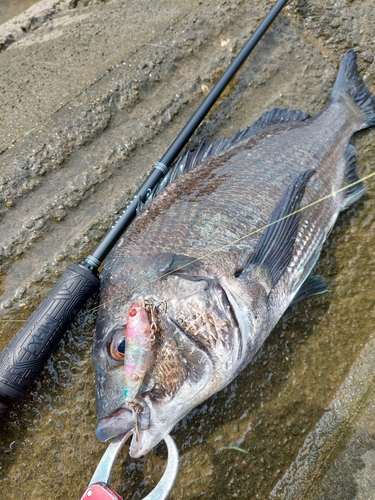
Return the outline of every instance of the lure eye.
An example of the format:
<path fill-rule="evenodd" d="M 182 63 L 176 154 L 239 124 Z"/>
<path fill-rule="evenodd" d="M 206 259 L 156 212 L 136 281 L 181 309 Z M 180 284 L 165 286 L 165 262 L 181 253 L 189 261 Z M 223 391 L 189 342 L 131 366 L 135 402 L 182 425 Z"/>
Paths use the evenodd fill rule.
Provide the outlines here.
<path fill-rule="evenodd" d="M 129 312 L 129 316 L 134 317 L 135 317 L 137 313 L 137 309 L 136 308 L 132 308 Z"/>
<path fill-rule="evenodd" d="M 112 359 L 122 362 L 124 361 L 125 349 L 125 329 L 121 328 L 114 333 L 112 337 L 111 341 L 109 345 L 109 353 Z"/>

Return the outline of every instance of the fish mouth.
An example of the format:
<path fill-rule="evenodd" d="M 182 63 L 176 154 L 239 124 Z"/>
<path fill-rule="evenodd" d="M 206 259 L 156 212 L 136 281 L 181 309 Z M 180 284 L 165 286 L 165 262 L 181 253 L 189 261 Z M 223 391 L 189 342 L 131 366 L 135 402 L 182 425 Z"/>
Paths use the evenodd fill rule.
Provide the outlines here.
<path fill-rule="evenodd" d="M 122 406 L 109 415 L 99 420 L 99 423 L 96 429 L 96 435 L 99 441 L 104 442 L 117 436 L 133 430 L 137 438 L 140 431 L 147 430 L 150 428 L 150 415 L 151 401 L 145 402 L 144 397 L 140 397 L 135 400 L 134 408 L 128 405 Z"/>
<path fill-rule="evenodd" d="M 99 420 L 95 433 L 98 441 L 105 442 L 118 436 L 123 435 L 129 432 L 133 433 L 129 449 L 129 455 L 133 458 L 139 458 L 147 453 L 164 438 L 168 431 L 162 432 L 158 429 L 156 433 L 156 440 L 153 431 L 151 432 L 153 439 L 150 440 L 148 434 L 150 427 L 150 415 L 151 401 L 147 400 L 147 404 L 142 398 L 142 405 L 143 411 L 137 414 L 137 422 L 135 421 L 133 411 L 125 406 L 119 408 L 110 415 Z"/>
<path fill-rule="evenodd" d="M 125 407 L 121 407 L 108 416 L 99 420 L 99 422 L 95 432 L 96 436 L 99 441 L 104 442 L 117 436 L 126 433 L 132 429 L 133 429 L 135 424 L 134 419 L 132 412 L 129 408 Z"/>

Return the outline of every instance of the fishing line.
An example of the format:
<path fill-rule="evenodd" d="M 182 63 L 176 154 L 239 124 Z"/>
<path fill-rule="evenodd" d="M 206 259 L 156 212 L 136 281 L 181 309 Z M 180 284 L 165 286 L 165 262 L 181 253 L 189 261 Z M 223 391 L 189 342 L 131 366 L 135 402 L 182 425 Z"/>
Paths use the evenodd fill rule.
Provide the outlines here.
<path fill-rule="evenodd" d="M 15 323 L 20 322 L 18 323 L 23 323 L 28 320 L 23 320 L 7 319 L 0 319 L 0 322 L 10 322 Z"/>
<path fill-rule="evenodd" d="M 284 220 L 335 196 L 335 195 L 375 176 L 375 172 L 371 173 L 349 184 L 302 207 L 278 219 L 248 233 L 217 248 L 212 250 L 201 256 L 173 270 L 156 277 L 148 281 L 143 282 L 124 294 L 132 294 L 138 289 L 142 287 L 153 283 L 160 279 L 164 278 L 208 257 L 248 238 Z M 80 314 L 83 315 L 92 312 L 100 308 L 101 306 L 106 305 L 118 299 L 119 296 L 106 301 L 97 306 Z"/>
<path fill-rule="evenodd" d="M 148 281 L 143 282 L 124 294 L 132 294 L 138 289 L 142 287 L 153 283 L 160 279 L 164 278 L 208 257 L 248 238 L 288 218 L 304 211 L 326 200 L 331 198 L 340 193 L 354 186 L 375 176 L 375 172 L 373 172 L 349 184 L 302 207 L 274 221 L 267 224 L 244 235 L 221 246 L 208 252 L 205 254 L 173 270 L 156 277 Z M 78 315 L 82 316 L 94 311 L 105 305 L 109 304 L 118 299 L 119 296 L 106 301 Z M 0 322 L 24 322 L 27 320 L 14 320 L 0 319 Z"/>

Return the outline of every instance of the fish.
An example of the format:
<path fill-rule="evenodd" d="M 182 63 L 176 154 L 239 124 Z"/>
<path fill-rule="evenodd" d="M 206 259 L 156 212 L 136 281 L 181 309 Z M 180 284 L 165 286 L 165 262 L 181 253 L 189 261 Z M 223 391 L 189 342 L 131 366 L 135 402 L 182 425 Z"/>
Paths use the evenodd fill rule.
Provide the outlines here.
<path fill-rule="evenodd" d="M 288 307 L 306 297 L 327 291 L 327 280 L 313 272 L 322 248 L 339 214 L 361 198 L 366 189 L 358 174 L 355 149 L 350 143 L 352 135 L 358 131 L 375 125 L 375 98 L 366 87 L 357 69 L 355 52 L 351 50 L 344 56 L 325 107 L 314 118 L 301 111 L 276 108 L 265 113 L 251 126 L 229 138 L 184 153 L 148 199 L 129 228 L 107 258 L 102 273 L 100 303 L 93 349 L 95 372 L 97 418 L 96 436 L 102 442 L 135 428 L 129 450 L 130 456 L 136 458 L 145 455 L 157 445 L 187 413 L 230 383 L 252 359 Z M 137 313 L 142 320 L 129 322 L 132 315 Z M 130 358 L 134 350 L 139 354 L 138 358 Z M 128 337 L 131 330 L 132 345 Z"/>

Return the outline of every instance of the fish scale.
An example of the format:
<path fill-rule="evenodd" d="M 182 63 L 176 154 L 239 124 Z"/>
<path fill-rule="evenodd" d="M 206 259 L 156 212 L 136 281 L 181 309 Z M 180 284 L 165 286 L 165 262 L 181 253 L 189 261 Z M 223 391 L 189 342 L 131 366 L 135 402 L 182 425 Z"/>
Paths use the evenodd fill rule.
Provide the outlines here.
<path fill-rule="evenodd" d="M 183 416 L 232 381 L 253 357 L 289 305 L 302 298 L 326 291 L 325 279 L 311 274 L 322 247 L 340 212 L 356 201 L 363 193 L 365 187 L 359 182 L 346 193 L 338 190 L 357 179 L 354 149 L 348 144 L 355 131 L 375 125 L 375 99 L 366 88 L 357 71 L 354 51 L 349 51 L 343 60 L 326 106 L 317 116 L 312 118 L 298 110 L 275 109 L 266 113 L 250 127 L 230 138 L 185 154 L 150 198 L 122 239 L 107 258 L 102 275 L 101 303 L 94 347 L 97 392 L 98 438 L 105 441 L 134 427 L 134 416 L 123 398 L 123 372 L 108 355 L 114 348 L 114 334 L 123 323 L 134 300 L 144 300 L 154 308 L 159 327 L 149 353 L 150 358 L 147 387 L 135 396 L 143 409 L 137 417 L 149 423 L 131 443 L 130 456 L 137 457 L 144 455 L 163 439 Z"/>

